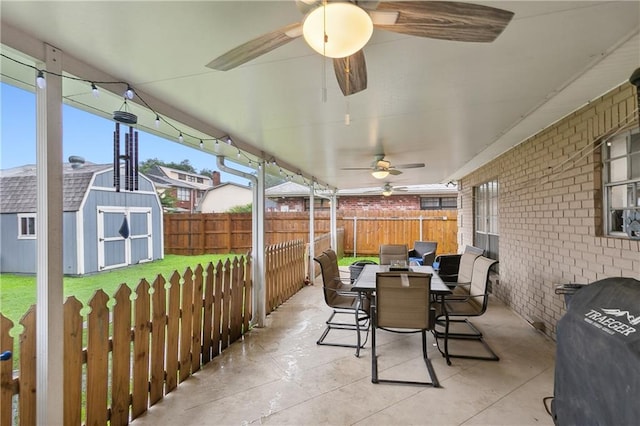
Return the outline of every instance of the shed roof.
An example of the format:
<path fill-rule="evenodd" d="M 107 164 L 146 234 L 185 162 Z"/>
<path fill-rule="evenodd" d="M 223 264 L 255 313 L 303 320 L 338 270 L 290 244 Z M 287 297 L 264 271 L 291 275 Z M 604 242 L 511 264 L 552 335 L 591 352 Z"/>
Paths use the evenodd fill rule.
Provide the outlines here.
<path fill-rule="evenodd" d="M 37 196 L 36 165 L 30 164 L 0 171 L 0 213 L 30 213 L 36 211 Z M 78 210 L 94 174 L 112 167 L 108 164 L 96 164 L 86 163 L 82 167 L 75 169 L 68 163 L 64 163 L 63 168 L 63 211 L 74 211 Z"/>

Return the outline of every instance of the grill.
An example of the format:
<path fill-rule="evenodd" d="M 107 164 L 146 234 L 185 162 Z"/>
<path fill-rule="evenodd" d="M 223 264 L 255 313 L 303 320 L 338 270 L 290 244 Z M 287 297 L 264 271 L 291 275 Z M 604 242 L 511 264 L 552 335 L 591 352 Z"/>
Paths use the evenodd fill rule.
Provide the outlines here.
<path fill-rule="evenodd" d="M 556 425 L 625 425 L 638 424 L 640 411 L 640 281 L 630 278 L 607 278 L 575 290 L 568 305 L 566 314 L 559 321 L 557 329 L 557 346 L 552 414 Z"/>

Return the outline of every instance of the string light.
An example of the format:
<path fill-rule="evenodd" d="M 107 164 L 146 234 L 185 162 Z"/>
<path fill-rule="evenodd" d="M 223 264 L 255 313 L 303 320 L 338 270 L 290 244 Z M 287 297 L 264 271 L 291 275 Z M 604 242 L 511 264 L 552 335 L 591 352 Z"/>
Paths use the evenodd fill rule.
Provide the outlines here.
<path fill-rule="evenodd" d="M 115 84 L 122 85 L 126 85 L 127 89 L 124 93 L 124 107 L 127 107 L 127 99 L 132 100 L 136 94 L 134 90 L 129 83 L 122 81 L 93 81 L 73 76 L 61 74 L 45 70 L 41 70 L 30 64 L 25 63 L 11 57 L 1 52 L 0 56 L 27 68 L 30 68 L 37 72 L 36 84 L 39 89 L 46 89 L 46 83 L 45 74 L 50 74 L 65 79 L 87 83 L 90 88 L 94 97 L 98 98 L 100 96 L 98 85 L 102 87 Z M 161 120 L 179 134 L 178 139 L 180 143 L 184 143 L 184 138 L 188 136 L 199 141 L 200 148 L 204 148 L 204 141 L 215 141 L 215 152 L 218 153 L 221 149 L 221 141 L 233 148 L 235 144 L 229 135 L 219 138 L 204 139 L 184 132 L 169 121 L 160 116 L 146 101 L 146 100 L 137 93 L 137 100 L 155 115 L 155 128 L 159 130 Z M 272 161 L 256 161 L 252 159 L 238 148 L 237 155 L 238 159 L 242 159 L 243 156 L 250 164 L 256 163 L 258 169 L 271 164 L 275 167 L 278 167 L 276 159 L 272 157 Z M 304 180 L 302 173 L 298 171 L 296 174 L 288 174 L 279 166 L 279 173 L 286 181 L 292 181 L 298 176 Z"/>
<path fill-rule="evenodd" d="M 39 88 L 41 89 L 45 89 L 46 85 L 46 81 L 44 76 L 44 72 L 42 70 L 38 70 L 38 74 L 36 79 L 36 83 Z"/>

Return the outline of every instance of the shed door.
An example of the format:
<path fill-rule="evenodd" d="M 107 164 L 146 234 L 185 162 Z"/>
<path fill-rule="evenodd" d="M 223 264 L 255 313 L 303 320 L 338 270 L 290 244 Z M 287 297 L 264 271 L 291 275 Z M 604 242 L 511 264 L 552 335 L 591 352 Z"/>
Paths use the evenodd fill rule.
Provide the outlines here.
<path fill-rule="evenodd" d="M 150 208 L 132 207 L 98 207 L 97 211 L 98 215 L 98 268 L 102 270 L 150 261 L 153 257 L 152 242 L 152 216 Z"/>

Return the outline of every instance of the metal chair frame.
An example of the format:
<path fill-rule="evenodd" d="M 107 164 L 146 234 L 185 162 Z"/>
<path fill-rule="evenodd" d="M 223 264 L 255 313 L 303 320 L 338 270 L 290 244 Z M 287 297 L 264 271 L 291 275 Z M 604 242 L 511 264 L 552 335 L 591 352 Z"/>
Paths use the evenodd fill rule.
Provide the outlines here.
<path fill-rule="evenodd" d="M 343 283 L 340 277 L 337 262 L 337 258 L 332 250 L 328 250 L 313 259 L 320 264 L 323 280 L 323 291 L 326 304 L 333 309 L 331 314 L 326 322 L 326 327 L 322 334 L 316 343 L 320 345 L 355 348 L 358 348 L 358 343 L 354 344 L 327 342 L 325 340 L 331 330 L 352 330 L 359 334 L 361 330 L 366 330 L 365 340 L 361 340 L 358 334 L 357 339 L 361 341 L 360 348 L 363 348 L 368 339 L 368 335 L 370 322 L 369 307 L 369 300 L 358 297 L 358 293 L 350 291 L 351 285 Z M 352 321 L 333 320 L 338 315 L 349 315 Z M 361 300 L 363 300 L 365 306 L 361 306 Z"/>
<path fill-rule="evenodd" d="M 371 307 L 372 323 L 371 335 L 372 339 L 372 384 L 384 383 L 440 387 L 437 377 L 427 353 L 427 331 L 433 327 L 435 315 L 430 306 L 431 302 L 430 288 L 431 274 L 408 272 L 387 272 L 376 274 L 376 303 Z M 378 372 L 378 355 L 376 345 L 376 332 L 378 328 L 386 331 L 398 333 L 421 333 L 422 339 L 422 355 L 431 381 L 411 381 L 380 378 Z M 385 305 L 384 298 L 399 294 L 411 291 L 409 298 L 405 297 L 401 304 L 394 300 L 393 304 Z M 413 315 L 421 319 L 414 322 L 407 318 L 406 311 L 411 310 Z M 382 300 L 382 312 L 384 316 L 381 324 L 378 306 Z M 381 289 L 384 284 L 385 290 Z"/>
<path fill-rule="evenodd" d="M 482 356 L 448 353 L 448 340 L 445 340 L 445 351 L 443 352 L 438 348 L 443 355 L 447 353 L 450 358 L 477 359 L 484 360 L 499 361 L 499 357 L 484 339 L 483 333 L 469 320 L 469 317 L 484 315 L 488 306 L 489 293 L 488 289 L 489 271 L 498 261 L 479 255 L 475 260 L 470 284 L 455 287 L 452 295 L 445 297 L 448 321 L 444 318 L 444 314 L 439 314 L 436 318 L 436 325 L 446 327 L 444 332 L 434 329 L 433 333 L 437 339 L 444 338 L 446 334 L 450 339 L 478 340 L 489 353 L 489 356 Z M 472 332 L 453 333 L 449 332 L 450 323 L 464 323 Z M 470 308 L 465 312 L 464 307 Z"/>

